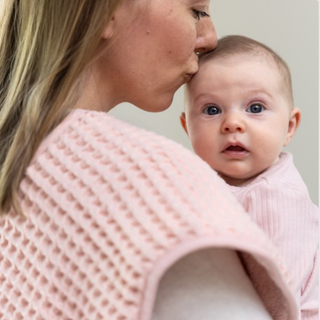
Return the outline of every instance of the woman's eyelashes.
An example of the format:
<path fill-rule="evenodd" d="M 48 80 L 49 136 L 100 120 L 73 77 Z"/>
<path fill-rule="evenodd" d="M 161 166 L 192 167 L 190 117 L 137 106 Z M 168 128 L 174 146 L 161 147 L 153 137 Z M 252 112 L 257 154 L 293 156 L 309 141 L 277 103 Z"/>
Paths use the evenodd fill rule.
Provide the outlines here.
<path fill-rule="evenodd" d="M 193 14 L 196 19 L 199 20 L 202 18 L 209 17 L 210 17 L 210 15 L 204 11 L 200 11 L 195 9 L 192 9 Z"/>
<path fill-rule="evenodd" d="M 212 105 L 205 107 L 203 111 L 204 114 L 209 115 L 216 115 L 221 113 L 221 110 L 217 107 L 213 105 Z"/>
<path fill-rule="evenodd" d="M 265 107 L 262 105 L 258 103 L 253 103 L 255 104 L 252 104 L 248 107 L 246 111 L 249 113 L 260 113 L 265 110 Z"/>

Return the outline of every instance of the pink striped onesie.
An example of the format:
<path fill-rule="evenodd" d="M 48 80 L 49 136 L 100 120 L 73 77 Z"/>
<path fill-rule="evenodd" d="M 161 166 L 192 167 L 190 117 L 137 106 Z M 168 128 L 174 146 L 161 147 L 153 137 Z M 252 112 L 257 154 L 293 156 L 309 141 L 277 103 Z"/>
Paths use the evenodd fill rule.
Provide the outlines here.
<path fill-rule="evenodd" d="M 268 169 L 248 185 L 240 187 L 230 186 L 231 190 L 249 214 L 252 220 L 258 224 L 266 233 L 276 246 L 292 277 L 294 285 L 294 293 L 301 310 L 301 319 L 306 320 L 318 320 L 319 315 L 318 254 L 319 228 L 319 213 L 318 208 L 314 205 L 310 199 L 307 188 L 293 163 L 292 154 L 284 152 L 280 154 L 280 160 L 274 165 Z"/>

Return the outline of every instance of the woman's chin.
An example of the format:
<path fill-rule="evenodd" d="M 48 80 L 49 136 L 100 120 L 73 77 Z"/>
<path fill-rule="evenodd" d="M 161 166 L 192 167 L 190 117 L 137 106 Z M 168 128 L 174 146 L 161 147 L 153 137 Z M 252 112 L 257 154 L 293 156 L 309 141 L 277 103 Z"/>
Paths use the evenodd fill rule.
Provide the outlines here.
<path fill-rule="evenodd" d="M 160 98 L 155 101 L 153 101 L 154 99 L 151 100 L 143 105 L 142 104 L 138 105 L 137 106 L 141 109 L 148 112 L 157 113 L 162 112 L 168 109 L 171 105 L 173 100 L 173 96 L 170 97 L 166 99 L 165 100 L 163 96 L 160 100 Z"/>

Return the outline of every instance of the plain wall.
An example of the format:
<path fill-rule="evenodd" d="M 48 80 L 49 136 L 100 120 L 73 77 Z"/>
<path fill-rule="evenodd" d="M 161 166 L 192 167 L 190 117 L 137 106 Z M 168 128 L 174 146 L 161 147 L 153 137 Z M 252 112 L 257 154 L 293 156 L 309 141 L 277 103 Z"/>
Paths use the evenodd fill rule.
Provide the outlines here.
<path fill-rule="evenodd" d="M 255 39 L 269 46 L 285 60 L 291 69 L 294 95 L 295 106 L 300 108 L 302 112 L 302 118 L 300 126 L 294 138 L 285 150 L 290 151 L 294 156 L 294 161 L 304 180 L 307 185 L 312 200 L 318 205 L 318 162 L 319 157 L 318 126 L 319 117 L 318 108 L 318 51 L 319 47 L 318 34 L 318 2 L 314 0 L 241 0 L 211 0 L 210 10 L 212 19 L 217 31 L 218 38 L 230 34 L 241 34 Z M 180 143 L 188 148 L 192 149 L 188 139 L 180 125 L 179 118 L 180 114 L 183 110 L 183 88 L 176 93 L 172 106 L 164 112 L 155 114 L 145 112 L 125 103 L 114 108 L 110 113 L 133 124 L 156 132 Z"/>
<path fill-rule="evenodd" d="M 318 20 L 319 14 L 318 1 L 311 0 L 211 0 L 210 9 L 212 19 L 216 28 L 218 37 L 230 34 L 239 34 L 251 37 L 269 46 L 281 56 L 289 65 L 292 75 L 295 106 L 300 108 L 302 112 L 302 121 L 296 135 L 289 145 L 285 150 L 292 152 L 294 156 L 294 161 L 304 180 L 309 190 L 311 198 L 318 205 L 319 194 L 318 181 L 319 173 L 318 169 L 319 159 L 319 132 L 318 91 L 319 85 L 318 81 L 319 61 L 319 29 Z M 111 110 L 111 114 L 133 124 L 156 132 L 180 143 L 190 149 L 191 145 L 185 133 L 180 125 L 179 117 L 183 109 L 183 91 L 181 87 L 176 94 L 171 107 L 162 113 L 153 114 L 142 111 L 126 103 L 122 104 Z"/>

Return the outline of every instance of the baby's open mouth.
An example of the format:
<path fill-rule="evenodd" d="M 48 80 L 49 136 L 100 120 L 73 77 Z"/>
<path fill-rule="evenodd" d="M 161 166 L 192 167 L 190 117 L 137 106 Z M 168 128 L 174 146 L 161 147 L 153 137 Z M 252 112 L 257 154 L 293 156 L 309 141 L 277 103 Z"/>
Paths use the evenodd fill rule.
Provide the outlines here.
<path fill-rule="evenodd" d="M 240 160 L 245 158 L 249 155 L 249 151 L 243 146 L 238 144 L 234 145 L 232 145 L 226 146 L 226 147 L 222 152 L 223 154 L 229 158 L 233 159 L 237 159 Z"/>
<path fill-rule="evenodd" d="M 246 149 L 240 146 L 236 145 L 237 146 L 230 146 L 227 148 L 226 149 L 226 150 L 231 151 L 238 151 L 236 152 L 246 151 Z"/>

